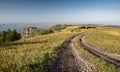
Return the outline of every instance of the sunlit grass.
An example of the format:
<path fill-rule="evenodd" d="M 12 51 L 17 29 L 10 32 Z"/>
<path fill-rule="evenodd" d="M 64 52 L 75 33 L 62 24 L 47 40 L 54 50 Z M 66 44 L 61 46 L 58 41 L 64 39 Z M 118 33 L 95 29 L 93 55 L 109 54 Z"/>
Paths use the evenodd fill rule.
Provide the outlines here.
<path fill-rule="evenodd" d="M 120 45 L 120 29 L 106 28 L 88 29 L 79 29 L 78 30 L 79 26 L 70 26 L 65 29 L 60 31 L 61 32 L 56 32 L 51 34 L 45 35 L 41 35 L 33 37 L 26 39 L 22 39 L 18 41 L 9 43 L 4 45 L 5 46 L 0 47 L 0 72 L 47 72 L 49 68 L 50 68 L 52 63 L 55 59 L 57 57 L 57 53 L 60 47 L 61 49 L 65 44 L 66 46 L 67 41 L 73 36 L 84 31 L 91 32 L 91 33 L 86 39 L 87 43 L 88 43 L 103 50 L 107 52 L 120 54 L 120 49 L 119 51 Z M 76 39 L 75 44 L 76 47 L 83 56 L 96 66 L 96 68 L 100 70 L 102 72 L 119 72 L 120 70 L 120 69 L 118 69 L 113 65 L 108 63 L 102 59 L 95 56 L 90 53 L 82 48 L 79 44 L 79 39 L 80 38 Z"/>
<path fill-rule="evenodd" d="M 99 29 L 95 29 L 90 31 L 91 33 L 86 39 L 87 43 L 88 43 L 94 46 L 99 48 L 104 51 L 111 53 L 120 54 L 120 29 L 118 28 L 114 29 L 116 28 L 103 28 Z"/>
<path fill-rule="evenodd" d="M 21 71 L 26 72 L 26 71 L 29 72 L 37 71 L 40 72 L 47 71 L 50 66 L 51 65 L 53 60 L 55 59 L 58 49 L 65 45 L 65 43 L 64 42 L 69 40 L 72 36 L 76 35 L 78 33 L 74 32 L 65 31 L 63 32 L 59 32 L 46 35 L 42 35 L 26 39 L 18 40 L 20 41 L 13 42 L 7 45 L 6 43 L 6 46 L 0 47 L 0 71 L 9 72 L 7 71 L 12 72 L 14 71 L 21 72 Z"/>
<path fill-rule="evenodd" d="M 86 60 L 88 60 L 90 62 L 95 65 L 96 69 L 98 69 L 98 71 L 103 72 L 120 72 L 120 68 L 115 67 L 114 65 L 108 63 L 102 59 L 90 53 L 80 46 L 80 39 L 79 41 L 80 37 L 81 36 L 77 37 L 74 44 L 75 44 L 75 46 L 77 49 L 81 54 L 81 56 L 82 54 L 84 58 L 85 56 Z"/>

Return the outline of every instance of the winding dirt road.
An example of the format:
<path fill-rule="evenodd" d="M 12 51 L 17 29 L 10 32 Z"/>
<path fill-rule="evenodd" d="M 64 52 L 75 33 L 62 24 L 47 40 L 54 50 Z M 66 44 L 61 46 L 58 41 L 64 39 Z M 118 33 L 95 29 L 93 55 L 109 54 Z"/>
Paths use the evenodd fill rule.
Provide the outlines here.
<path fill-rule="evenodd" d="M 104 52 L 100 50 L 97 50 L 101 48 L 98 48 L 94 47 L 89 44 L 88 45 L 85 41 L 85 37 L 86 37 L 90 34 L 88 33 L 84 34 L 80 39 L 80 45 L 87 50 L 93 54 L 105 60 L 110 63 L 114 64 L 116 67 L 120 67 L 120 58 L 117 56 L 116 55 L 105 52 Z"/>
<path fill-rule="evenodd" d="M 80 41 L 80 45 L 86 50 L 95 55 L 101 58 L 102 58 L 108 62 L 113 64 L 117 67 L 120 67 L 120 59 L 116 56 L 110 54 L 99 50 L 97 48 L 90 45 L 85 42 L 85 37 L 90 33 L 84 33 L 81 35 L 83 36 L 79 35 L 71 39 L 67 45 L 63 48 L 62 47 L 59 53 L 58 52 L 58 57 L 54 63 L 51 70 L 49 71 L 52 72 L 99 72 L 95 67 L 95 66 L 85 59 L 84 56 L 77 51 L 74 45 L 74 43 L 77 37 L 78 37 L 81 36 Z"/>
<path fill-rule="evenodd" d="M 93 64 L 90 63 L 83 58 L 82 59 L 82 55 L 80 55 L 78 51 L 76 49 L 74 45 L 74 42 L 77 36 L 75 37 L 68 42 L 70 43 L 66 44 L 68 45 L 63 48 L 62 47 L 59 53 L 58 52 L 58 57 L 53 66 L 50 72 L 98 72 L 95 68 Z"/>

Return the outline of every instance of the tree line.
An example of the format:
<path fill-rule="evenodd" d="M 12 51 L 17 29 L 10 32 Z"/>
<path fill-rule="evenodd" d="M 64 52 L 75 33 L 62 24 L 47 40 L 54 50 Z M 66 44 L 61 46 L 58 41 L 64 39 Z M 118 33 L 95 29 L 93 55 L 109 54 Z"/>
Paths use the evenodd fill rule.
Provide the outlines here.
<path fill-rule="evenodd" d="M 21 37 L 20 32 L 19 34 L 16 30 L 12 30 L 8 29 L 9 30 L 0 32 L 0 41 L 1 45 L 2 43 L 15 41 L 20 39 Z"/>

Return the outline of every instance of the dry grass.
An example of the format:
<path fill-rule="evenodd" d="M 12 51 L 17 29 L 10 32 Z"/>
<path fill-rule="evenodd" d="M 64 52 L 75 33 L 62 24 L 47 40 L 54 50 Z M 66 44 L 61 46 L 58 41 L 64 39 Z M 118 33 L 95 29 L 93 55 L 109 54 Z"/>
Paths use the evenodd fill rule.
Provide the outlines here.
<path fill-rule="evenodd" d="M 80 40 L 79 41 L 80 37 L 80 36 L 75 40 L 75 44 L 74 42 L 75 46 L 80 53 L 81 55 L 82 53 L 83 57 L 93 64 L 94 64 L 97 69 L 101 72 L 120 72 L 120 68 L 115 67 L 114 65 L 110 64 L 105 61 L 103 60 L 105 59 L 102 59 L 98 57 L 97 57 L 94 55 L 90 53 L 80 46 L 80 42 L 79 44 Z"/>
<path fill-rule="evenodd" d="M 65 32 L 59 32 L 51 34 L 38 36 L 31 38 L 27 39 L 23 39 L 9 44 L 3 47 L 0 47 L 0 71 L 9 72 L 7 71 L 11 72 L 15 71 L 14 72 L 18 71 L 16 72 L 22 72 L 20 71 L 27 72 L 25 71 L 29 72 L 36 71 L 41 72 L 45 71 L 44 72 L 48 70 L 47 67 L 49 68 L 49 65 L 51 65 L 53 60 L 55 59 L 58 49 L 62 47 L 65 43 L 63 43 L 72 37 L 72 36 L 78 34 L 75 32 L 63 31 Z"/>
<path fill-rule="evenodd" d="M 90 30 L 91 34 L 86 38 L 87 43 L 88 43 L 99 48 L 104 51 L 109 52 L 107 53 L 112 53 L 119 54 L 120 56 L 120 29 L 118 28 L 100 28 L 98 29 Z"/>
<path fill-rule="evenodd" d="M 115 53 L 120 54 L 120 49 L 119 51 L 120 45 L 120 29 L 106 28 L 88 29 L 78 29 L 78 26 L 70 26 L 65 29 L 58 32 L 46 35 L 42 35 L 33 37 L 32 38 L 24 39 L 14 42 L 7 44 L 6 46 L 0 47 L 0 72 L 34 72 L 47 72 L 48 69 L 56 57 L 57 52 L 59 49 L 60 48 L 66 44 L 65 41 L 67 41 L 73 36 L 79 33 L 84 31 L 88 31 L 91 32 L 91 33 L 87 39 L 85 40 L 89 43 L 94 46 L 98 47 L 102 50 L 112 53 Z M 119 72 L 120 70 L 120 69 L 117 69 L 114 65 L 110 64 L 109 64 L 105 61 L 104 60 L 97 57 L 93 55 L 87 51 L 80 47 L 79 42 L 79 38 L 75 41 L 75 45 L 76 47 L 83 55 L 87 59 L 91 62 L 102 72 Z"/>

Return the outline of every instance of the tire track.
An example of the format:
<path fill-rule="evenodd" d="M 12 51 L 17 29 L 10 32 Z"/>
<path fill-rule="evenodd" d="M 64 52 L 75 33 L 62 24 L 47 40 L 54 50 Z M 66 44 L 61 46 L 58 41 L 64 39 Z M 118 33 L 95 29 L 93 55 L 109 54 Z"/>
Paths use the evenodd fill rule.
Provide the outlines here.
<path fill-rule="evenodd" d="M 98 51 L 97 48 L 95 48 L 85 42 L 85 37 L 90 33 L 85 33 L 80 39 L 80 45 L 85 49 L 95 55 L 105 60 L 110 63 L 114 64 L 116 67 L 120 67 L 120 60 L 116 58 L 112 57 L 109 55 L 108 55 L 105 53 L 101 51 Z"/>
<path fill-rule="evenodd" d="M 69 42 L 63 49 L 62 47 L 59 53 L 58 52 L 58 57 L 53 65 L 52 70 L 51 68 L 50 72 L 99 72 L 95 69 L 94 65 L 93 65 L 84 59 L 82 57 L 76 49 L 74 45 L 74 42 L 77 36 L 75 37 L 69 41 Z"/>

